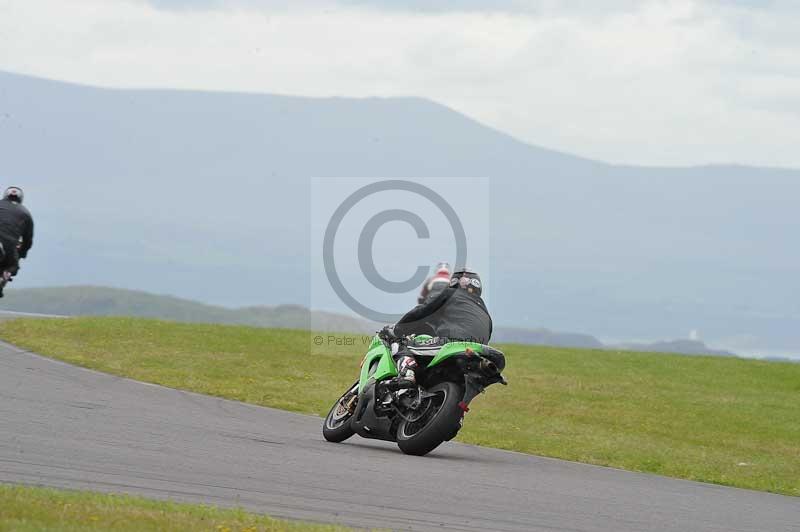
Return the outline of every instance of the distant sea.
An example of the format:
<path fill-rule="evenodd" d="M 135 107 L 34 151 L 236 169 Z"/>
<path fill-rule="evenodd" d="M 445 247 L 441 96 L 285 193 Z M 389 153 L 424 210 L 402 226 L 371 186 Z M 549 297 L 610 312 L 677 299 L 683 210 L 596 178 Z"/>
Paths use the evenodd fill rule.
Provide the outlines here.
<path fill-rule="evenodd" d="M 800 350 L 793 352 L 766 350 L 733 350 L 739 357 L 760 359 L 777 358 L 789 359 L 796 362 L 800 362 Z"/>

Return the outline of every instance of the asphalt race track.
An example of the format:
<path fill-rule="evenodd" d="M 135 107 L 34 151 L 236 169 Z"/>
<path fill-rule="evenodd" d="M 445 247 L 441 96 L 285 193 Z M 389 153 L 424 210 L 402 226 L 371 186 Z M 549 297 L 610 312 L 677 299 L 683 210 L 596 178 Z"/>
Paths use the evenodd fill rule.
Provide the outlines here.
<path fill-rule="evenodd" d="M 392 444 L 354 438 L 340 445 L 322 440 L 320 419 L 145 384 L 64 364 L 2 344 L 0 348 L 0 482 L 92 489 L 223 505 L 236 505 L 280 517 L 346 524 L 351 526 L 418 530 L 569 531 L 668 531 L 763 532 L 800 530 L 800 498 L 720 487 L 451 443 L 422 458 L 405 456 Z"/>

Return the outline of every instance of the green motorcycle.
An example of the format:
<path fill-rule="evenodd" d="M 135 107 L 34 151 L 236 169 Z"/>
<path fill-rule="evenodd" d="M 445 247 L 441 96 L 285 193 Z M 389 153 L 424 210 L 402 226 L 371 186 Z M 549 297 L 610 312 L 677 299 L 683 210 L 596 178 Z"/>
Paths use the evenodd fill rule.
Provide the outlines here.
<path fill-rule="evenodd" d="M 424 456 L 445 441 L 451 440 L 462 427 L 465 413 L 469 411 L 469 403 L 488 386 L 495 383 L 507 384 L 501 373 L 505 366 L 505 358 L 502 352 L 487 345 L 473 342 L 455 341 L 440 345 L 437 339 L 424 335 L 401 338 L 388 338 L 378 333 L 372 340 L 362 364 L 360 378 L 335 403 L 324 421 L 323 435 L 329 442 L 341 442 L 358 433 L 362 437 L 396 442 L 403 453 Z M 402 383 L 394 379 L 398 374 L 392 353 L 393 343 L 396 351 L 405 349 L 416 358 L 419 368 L 416 372 L 417 382 L 413 388 L 401 388 Z"/>

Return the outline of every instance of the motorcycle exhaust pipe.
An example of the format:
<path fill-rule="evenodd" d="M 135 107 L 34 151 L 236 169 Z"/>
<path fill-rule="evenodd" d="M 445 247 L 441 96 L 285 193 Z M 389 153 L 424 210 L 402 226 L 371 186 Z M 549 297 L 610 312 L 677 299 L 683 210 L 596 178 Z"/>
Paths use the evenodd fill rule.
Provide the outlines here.
<path fill-rule="evenodd" d="M 383 384 L 385 390 L 392 391 L 398 391 L 402 389 L 407 389 L 416 388 L 416 383 L 408 380 L 404 380 L 399 382 L 395 381 L 385 381 Z"/>
<path fill-rule="evenodd" d="M 488 374 L 495 374 L 499 373 L 497 367 L 493 362 L 486 359 L 482 359 L 480 363 L 480 370 Z"/>

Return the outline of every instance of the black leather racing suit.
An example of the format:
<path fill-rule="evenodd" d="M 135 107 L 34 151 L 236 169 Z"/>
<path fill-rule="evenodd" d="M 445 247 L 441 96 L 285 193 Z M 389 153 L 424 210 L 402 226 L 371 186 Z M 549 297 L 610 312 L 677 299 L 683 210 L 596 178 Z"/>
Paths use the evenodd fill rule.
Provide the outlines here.
<path fill-rule="evenodd" d="M 430 298 L 407 313 L 398 321 L 394 328 L 394 334 L 399 337 L 414 334 L 427 334 L 437 338 L 436 345 L 442 345 L 449 341 L 472 341 L 488 345 L 492 331 L 492 321 L 485 304 L 481 298 L 460 287 L 447 287 L 434 298 Z M 402 349 L 395 355 L 400 379 L 413 380 L 418 363 L 409 349 Z"/>
<path fill-rule="evenodd" d="M 394 331 L 397 336 L 404 336 L 412 334 L 426 334 L 451 341 L 456 340 L 474 341 L 488 345 L 492 331 L 492 321 L 485 304 L 479 296 L 470 293 L 466 290 L 458 287 L 448 287 L 440 292 L 435 298 L 427 300 L 404 315 L 395 326 Z"/>
<path fill-rule="evenodd" d="M 9 271 L 13 274 L 17 272 L 19 258 L 25 258 L 33 243 L 33 232 L 34 226 L 32 216 L 26 207 L 3 198 L 0 202 L 0 244 L 2 244 L 2 251 L 0 251 L 0 269 Z"/>

